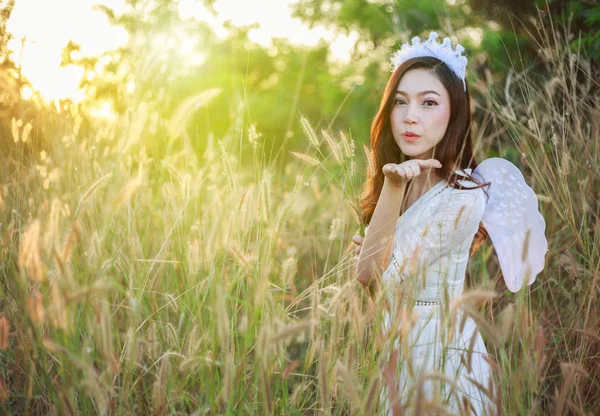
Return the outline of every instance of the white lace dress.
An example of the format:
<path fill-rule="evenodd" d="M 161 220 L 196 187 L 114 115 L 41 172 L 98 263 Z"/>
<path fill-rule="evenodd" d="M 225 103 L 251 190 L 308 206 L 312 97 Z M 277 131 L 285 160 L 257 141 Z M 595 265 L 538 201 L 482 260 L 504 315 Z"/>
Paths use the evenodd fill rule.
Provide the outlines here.
<path fill-rule="evenodd" d="M 406 210 L 397 222 L 394 244 L 389 265 L 383 273 L 381 282 L 390 306 L 383 316 L 385 330 L 397 331 L 393 348 L 399 351 L 394 377 L 396 392 L 390 392 L 384 379 L 380 401 L 386 413 L 392 414 L 392 397 L 398 397 L 404 414 L 416 414 L 415 404 L 423 399 L 443 404 L 449 414 L 473 414 L 480 415 L 495 414 L 494 402 L 482 391 L 489 387 L 491 371 L 484 357 L 488 353 L 473 319 L 469 315 L 460 327 L 464 311 L 459 307 L 453 326 L 449 322 L 451 301 L 462 295 L 470 247 L 484 211 L 486 198 L 483 189 L 455 189 L 443 180 L 431 188 Z M 455 383 L 455 389 L 450 388 L 452 384 L 439 378 L 423 377 L 435 373 L 444 375 Z M 406 323 L 407 311 L 418 316 L 411 326 Z M 433 408 L 421 410 L 421 414 L 442 414 Z M 469 188 L 476 184 L 465 179 L 460 182 Z"/>

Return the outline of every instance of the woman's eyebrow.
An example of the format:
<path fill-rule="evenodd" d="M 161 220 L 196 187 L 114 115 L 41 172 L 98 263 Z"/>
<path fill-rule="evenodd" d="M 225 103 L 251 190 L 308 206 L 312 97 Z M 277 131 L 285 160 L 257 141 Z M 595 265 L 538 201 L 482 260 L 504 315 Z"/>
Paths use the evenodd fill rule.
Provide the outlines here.
<path fill-rule="evenodd" d="M 437 95 L 441 97 L 440 94 L 435 91 L 431 90 L 425 90 L 427 91 L 422 91 L 416 94 L 419 96 L 425 95 L 431 93 Z M 395 91 L 399 94 L 403 95 L 408 96 L 409 94 L 403 91 L 399 90 Z"/>

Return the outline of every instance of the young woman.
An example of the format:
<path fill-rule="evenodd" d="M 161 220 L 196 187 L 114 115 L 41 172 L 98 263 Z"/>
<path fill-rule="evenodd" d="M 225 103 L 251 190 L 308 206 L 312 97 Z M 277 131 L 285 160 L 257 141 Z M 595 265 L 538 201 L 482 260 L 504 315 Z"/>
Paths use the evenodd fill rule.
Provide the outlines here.
<path fill-rule="evenodd" d="M 463 291 L 468 260 L 472 243 L 476 246 L 489 235 L 481 223 L 489 196 L 485 188 L 490 184 L 471 175 L 478 165 L 473 156 L 469 91 L 464 74 L 466 63 L 460 44 L 454 50 L 448 38 L 441 44 L 436 41 L 437 35 L 433 32 L 424 43 L 417 37 L 394 55 L 392 62 L 396 67 L 388 82 L 371 129 L 371 157 L 374 167 L 367 180 L 361 200 L 363 217 L 366 224 L 365 237 L 353 236 L 357 246 L 356 278 L 365 286 L 378 285 L 385 291 L 389 305 L 383 318 L 385 327 L 395 341 L 388 357 L 394 368 L 383 384 L 382 403 L 388 411 L 413 412 L 407 405 L 438 399 L 453 414 L 495 414 L 495 394 L 485 346 L 473 319 L 455 306 Z M 412 321 L 406 311 L 415 312 Z M 431 409 L 423 414 L 439 414 Z"/>

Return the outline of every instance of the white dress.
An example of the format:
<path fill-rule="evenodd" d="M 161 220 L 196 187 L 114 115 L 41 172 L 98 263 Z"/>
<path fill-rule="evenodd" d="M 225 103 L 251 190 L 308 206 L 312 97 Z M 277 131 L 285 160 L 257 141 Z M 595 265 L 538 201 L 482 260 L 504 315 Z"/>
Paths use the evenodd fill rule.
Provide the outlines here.
<path fill-rule="evenodd" d="M 394 380 L 396 397 L 400 400 L 403 414 L 416 414 L 415 403 L 424 399 L 443 404 L 447 413 L 486 415 L 495 413 L 494 401 L 482 390 L 490 387 L 491 368 L 484 358 L 487 354 L 486 347 L 473 319 L 469 315 L 460 327 L 464 311 L 459 307 L 454 325 L 449 324 L 450 306 L 453 300 L 462 295 L 470 247 L 484 211 L 486 198 L 483 189 L 455 189 L 443 180 L 431 188 L 406 210 L 398 220 L 389 265 L 383 273 L 381 281 L 389 306 L 383 316 L 384 330 L 397 330 L 392 347 L 398 350 L 398 360 Z M 384 378 L 380 402 L 386 413 L 392 414 L 390 397 L 394 397 L 389 390 Z M 421 378 L 435 373 L 444 375 L 456 384 L 453 390 L 449 382 L 439 378 Z M 418 316 L 411 326 L 404 319 L 407 311 Z M 421 414 L 441 414 L 431 409 L 422 409 Z M 472 188 L 475 183 L 465 179 L 459 183 Z M 391 344 L 385 356 L 390 357 Z M 466 398 L 472 408 L 465 407 Z M 451 327 L 455 331 L 450 338 Z"/>

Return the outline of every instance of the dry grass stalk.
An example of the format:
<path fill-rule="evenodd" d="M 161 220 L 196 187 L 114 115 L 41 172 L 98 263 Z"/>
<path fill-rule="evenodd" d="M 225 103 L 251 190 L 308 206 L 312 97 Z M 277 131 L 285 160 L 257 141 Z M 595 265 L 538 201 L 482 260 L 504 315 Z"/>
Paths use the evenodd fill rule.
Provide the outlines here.
<path fill-rule="evenodd" d="M 415 400 L 415 409 L 420 409 L 421 414 L 448 414 L 448 408 L 435 402 L 427 400 L 423 397 L 423 386 L 428 381 L 440 381 L 449 388 L 449 391 L 458 396 L 461 391 L 461 389 L 456 379 L 448 377 L 448 376 L 440 372 L 419 372 L 417 378 L 417 392 Z M 435 409 L 434 412 L 426 410 L 428 409 Z"/>
<path fill-rule="evenodd" d="M 106 395 L 106 387 L 101 385 L 98 373 L 94 367 L 79 356 L 73 353 L 66 347 L 55 342 L 47 337 L 44 337 L 42 341 L 43 346 L 49 351 L 56 355 L 60 355 L 67 359 L 76 367 L 84 373 L 83 386 L 85 390 L 93 398 L 99 413 L 104 414 L 107 412 L 108 402 Z"/>
<path fill-rule="evenodd" d="M 329 133 L 328 131 L 322 129 L 321 133 L 325 140 L 331 152 L 338 163 L 342 163 L 343 159 L 343 155 L 341 150 L 338 144 L 334 139 Z"/>
<path fill-rule="evenodd" d="M 334 367 L 338 375 L 341 376 L 344 386 L 351 400 L 353 409 L 357 410 L 364 408 L 361 397 L 360 391 L 357 387 L 358 383 L 354 379 L 346 366 L 338 359 Z"/>
<path fill-rule="evenodd" d="M 35 219 L 28 227 L 23 234 L 20 244 L 19 250 L 18 265 L 27 271 L 27 274 L 32 281 L 37 282 L 44 282 L 46 278 L 45 273 L 45 269 L 42 263 L 42 255 L 40 245 L 40 234 L 41 224 L 39 219 Z"/>
<path fill-rule="evenodd" d="M 326 350 L 325 341 L 321 341 L 319 349 L 320 350 L 319 357 L 319 390 L 321 402 L 321 408 L 325 413 L 329 413 L 330 407 L 330 395 L 329 386 L 330 384 L 328 374 L 328 358 L 326 354 Z"/>
<path fill-rule="evenodd" d="M 81 228 L 78 220 L 75 220 L 71 226 L 68 233 L 62 252 L 62 258 L 63 262 L 70 262 L 73 249 L 75 244 L 81 242 Z"/>
<path fill-rule="evenodd" d="M 168 128 L 171 138 L 175 139 L 184 133 L 189 120 L 197 111 L 199 109 L 203 107 L 215 98 L 220 94 L 220 89 L 216 88 L 212 88 L 193 95 L 185 99 L 176 109 L 168 124 Z"/>
<path fill-rule="evenodd" d="M 70 329 L 68 325 L 68 320 L 67 311 L 63 295 L 59 286 L 59 282 L 57 278 L 53 278 L 50 282 L 52 303 L 50 311 L 52 312 L 50 315 L 52 326 L 62 329 L 66 331 Z"/>
<path fill-rule="evenodd" d="M 215 296 L 216 319 L 217 323 L 217 332 L 219 339 L 219 343 L 222 351 L 228 351 L 230 346 L 230 319 L 225 300 L 222 291 L 226 291 L 226 288 L 216 287 L 213 292 Z"/>
<path fill-rule="evenodd" d="M 235 191 L 233 175 L 229 161 L 229 156 L 224 144 L 221 140 L 217 140 L 221 154 L 221 160 L 223 167 L 223 172 L 228 182 L 229 187 L 231 191 Z"/>
<path fill-rule="evenodd" d="M 28 295 L 26 302 L 26 309 L 29 316 L 32 322 L 36 324 L 43 324 L 45 316 L 45 312 L 43 304 L 43 298 L 42 293 L 35 289 L 31 294 Z"/>
<path fill-rule="evenodd" d="M 301 120 L 301 125 L 303 129 L 307 135 L 312 145 L 316 148 L 318 148 L 320 143 L 318 138 L 314 130 L 310 124 L 310 122 L 303 116 L 302 116 L 300 122 Z"/>
<path fill-rule="evenodd" d="M 74 409 L 76 408 L 73 404 L 71 399 L 68 394 L 68 393 L 63 390 L 59 391 L 59 409 L 64 415 L 69 416 L 78 416 L 78 412 Z"/>
<path fill-rule="evenodd" d="M 462 205 L 454 221 L 453 228 L 454 230 L 458 230 L 460 226 L 460 221 L 465 210 L 467 206 L 466 205 Z"/>
<path fill-rule="evenodd" d="M 109 303 L 105 300 L 101 305 L 98 319 L 99 321 L 99 331 L 98 335 L 100 339 L 98 344 L 100 353 L 107 364 L 112 362 L 114 356 L 113 347 L 113 336 L 111 322 L 111 312 L 109 309 Z M 112 367 L 113 373 L 116 373 L 116 369 Z"/>
<path fill-rule="evenodd" d="M 65 294 L 65 300 L 69 303 L 76 302 L 80 302 L 95 296 L 99 297 L 107 294 L 116 288 L 111 284 L 100 281 L 96 281 L 90 286 L 77 289 Z"/>
<path fill-rule="evenodd" d="M 361 413 L 366 415 L 369 414 L 374 414 L 375 407 L 377 406 L 377 401 L 379 397 L 380 381 L 378 377 L 373 377 L 369 386 L 367 392 L 366 398 L 364 402 L 364 406 Z"/>
<path fill-rule="evenodd" d="M 10 347 L 9 346 L 10 324 L 6 316 L 0 316 L 0 350 L 6 350 Z"/>
<path fill-rule="evenodd" d="M 298 360 L 294 360 L 288 364 L 284 369 L 282 373 L 282 379 L 287 380 L 292 373 L 300 366 L 300 361 Z"/>
<path fill-rule="evenodd" d="M 589 375 L 580 365 L 572 363 L 564 363 L 563 361 L 560 365 L 564 380 L 560 390 L 556 395 L 555 406 L 552 416 L 556 416 L 564 414 L 563 410 L 568 403 L 568 396 L 575 380 L 575 376 L 579 375 L 588 380 Z"/>
<path fill-rule="evenodd" d="M 121 369 L 125 361 L 129 366 L 136 362 L 137 355 L 138 351 L 136 332 L 133 327 L 129 327 L 126 333 L 121 355 L 120 355 L 118 364 Z"/>
<path fill-rule="evenodd" d="M 291 405 L 296 407 L 300 407 L 300 400 L 302 396 L 302 393 L 307 389 L 307 385 L 303 383 L 299 383 L 295 388 L 290 398 L 290 403 Z"/>
<path fill-rule="evenodd" d="M 138 171 L 137 176 L 129 180 L 121 190 L 118 197 L 114 203 L 114 208 L 117 209 L 124 205 L 128 203 L 130 199 L 137 189 L 142 185 L 143 181 L 143 172 L 141 168 Z"/>
<path fill-rule="evenodd" d="M 459 328 L 461 331 L 468 315 L 478 323 L 480 323 L 485 326 L 485 331 L 496 339 L 495 333 L 487 322 L 481 318 L 477 312 L 470 307 L 473 306 L 477 306 L 482 303 L 490 300 L 498 296 L 497 292 L 480 290 L 469 290 L 471 291 L 464 292 L 463 295 L 453 300 L 450 305 L 450 333 L 448 341 L 450 343 L 456 335 L 456 323 L 460 314 L 462 318 Z M 468 312 L 464 314 L 460 312 L 463 311 Z"/>
<path fill-rule="evenodd" d="M 304 321 L 298 322 L 286 326 L 286 328 L 270 337 L 267 344 L 274 344 L 276 345 L 283 340 L 291 338 L 307 331 L 311 329 L 315 324 L 315 320 L 308 320 Z"/>
<path fill-rule="evenodd" d="M 112 172 L 109 172 L 94 182 L 86 191 L 82 196 L 79 201 L 77 208 L 76 209 L 75 214 L 76 216 L 78 212 L 82 203 L 106 180 L 112 177 Z"/>
<path fill-rule="evenodd" d="M 9 393 L 4 384 L 3 380 L 1 378 L 0 381 L 0 403 L 4 403 L 8 400 L 9 396 Z"/>
<path fill-rule="evenodd" d="M 394 349 L 392 352 L 383 372 L 383 377 L 387 387 L 387 393 L 393 416 L 401 416 L 404 412 L 402 404 L 398 395 L 398 384 L 395 376 L 396 374 L 398 363 L 398 357 L 399 353 L 398 349 Z"/>
<path fill-rule="evenodd" d="M 368 177 L 372 177 L 375 173 L 375 164 L 374 155 L 372 155 L 372 153 L 366 145 L 363 145 L 363 151 L 365 155 L 368 166 Z"/>
<path fill-rule="evenodd" d="M 222 396 L 225 402 L 225 403 L 229 403 L 232 399 L 235 393 L 235 378 L 236 368 L 234 355 L 233 351 L 225 351 L 224 366 L 224 372 L 223 385 Z"/>
<path fill-rule="evenodd" d="M 252 261 L 250 254 L 243 254 L 237 245 L 231 245 L 228 250 L 231 255 L 238 260 L 238 264 L 242 267 L 245 273 L 251 273 L 252 269 L 255 266 L 249 262 Z"/>
<path fill-rule="evenodd" d="M 499 313 L 498 318 L 498 327 L 497 333 L 498 339 L 501 345 L 506 343 L 513 332 L 514 324 L 514 318 L 515 310 L 514 303 L 510 303 Z"/>
<path fill-rule="evenodd" d="M 340 131 L 341 142 L 341 146 L 343 149 L 346 157 L 351 158 L 354 156 L 354 142 L 353 140 L 349 140 L 346 134 L 342 131 Z"/>
<path fill-rule="evenodd" d="M 13 117 L 11 120 L 11 131 L 14 143 L 18 143 L 20 139 L 19 129 L 22 125 L 22 120 L 17 120 Z"/>
<path fill-rule="evenodd" d="M 160 363 L 157 375 L 152 388 L 152 399 L 153 415 L 166 415 L 168 402 L 166 388 L 168 385 L 168 376 L 170 368 L 169 355 L 167 354 L 159 359 Z"/>
<path fill-rule="evenodd" d="M 316 166 L 320 164 L 319 160 L 309 155 L 303 153 L 295 152 L 291 151 L 293 152 L 290 152 L 293 156 L 299 160 L 312 166 Z"/>
<path fill-rule="evenodd" d="M 44 235 L 44 248 L 47 253 L 51 252 L 54 247 L 58 245 L 58 241 L 60 221 L 62 210 L 62 204 L 58 198 L 53 198 L 51 204 L 50 210 L 49 219 L 46 226 L 46 231 Z"/>
<path fill-rule="evenodd" d="M 272 186 L 273 176 L 271 170 L 265 170 L 259 184 L 258 190 L 259 192 L 258 198 L 259 204 L 259 218 L 265 221 L 265 222 L 269 222 L 270 217 L 271 213 L 272 201 Z"/>

